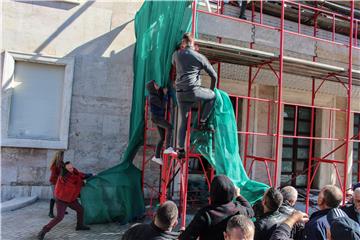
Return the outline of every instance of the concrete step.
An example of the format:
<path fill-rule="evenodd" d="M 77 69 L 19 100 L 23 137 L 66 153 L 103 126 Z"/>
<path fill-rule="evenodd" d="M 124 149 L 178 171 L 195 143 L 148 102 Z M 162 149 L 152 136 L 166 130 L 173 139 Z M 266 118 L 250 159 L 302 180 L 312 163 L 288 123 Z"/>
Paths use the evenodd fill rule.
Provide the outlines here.
<path fill-rule="evenodd" d="M 15 198 L 5 202 L 1 203 L 1 212 L 13 211 L 27 206 L 30 205 L 38 200 L 38 196 L 32 196 L 30 197 L 21 197 Z"/>

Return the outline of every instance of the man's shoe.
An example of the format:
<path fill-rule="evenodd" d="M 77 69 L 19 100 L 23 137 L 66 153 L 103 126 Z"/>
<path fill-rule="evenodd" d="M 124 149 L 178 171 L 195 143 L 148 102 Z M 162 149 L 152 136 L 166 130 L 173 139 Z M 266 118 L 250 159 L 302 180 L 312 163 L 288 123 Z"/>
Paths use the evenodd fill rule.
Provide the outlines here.
<path fill-rule="evenodd" d="M 165 149 L 163 153 L 165 154 L 176 155 L 177 155 L 177 152 L 171 147 L 167 147 L 169 148 Z"/>
<path fill-rule="evenodd" d="M 89 227 L 85 225 L 78 225 L 80 226 L 76 226 L 76 231 L 83 230 L 90 230 L 90 227 Z"/>
<path fill-rule="evenodd" d="M 247 20 L 246 16 L 239 16 L 240 19 Z"/>
<path fill-rule="evenodd" d="M 154 156 L 151 160 L 152 161 L 160 165 L 163 165 L 163 160 L 160 158 L 158 158 Z"/>
<path fill-rule="evenodd" d="M 178 158 L 181 159 L 185 158 L 185 150 L 183 149 L 179 149 L 177 153 Z"/>
<path fill-rule="evenodd" d="M 38 233 L 37 238 L 39 240 L 43 240 L 45 236 L 46 232 L 43 230 L 42 230 Z"/>

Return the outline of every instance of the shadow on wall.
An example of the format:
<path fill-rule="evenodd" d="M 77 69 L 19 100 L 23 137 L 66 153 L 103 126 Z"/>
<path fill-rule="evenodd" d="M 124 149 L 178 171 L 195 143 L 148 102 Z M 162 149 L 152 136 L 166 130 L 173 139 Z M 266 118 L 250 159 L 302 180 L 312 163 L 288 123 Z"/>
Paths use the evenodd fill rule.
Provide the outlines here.
<path fill-rule="evenodd" d="M 47 38 L 34 52 L 37 53 L 39 53 L 46 47 L 63 31 L 67 28 L 83 13 L 95 2 L 93 1 L 89 1 L 85 3 L 72 15 L 60 26 L 59 25 L 58 29 Z M 50 2 L 51 5 L 56 4 L 56 2 Z M 37 3 L 40 3 L 42 1 L 37 1 Z M 35 2 L 30 2 L 33 3 Z"/>
<path fill-rule="evenodd" d="M 74 159 L 64 159 L 72 161 L 82 169 L 97 172 L 101 171 L 119 163 L 119 160 L 127 144 L 129 117 L 131 106 L 132 82 L 133 74 L 132 61 L 135 44 L 133 43 L 116 52 L 117 49 L 110 47 L 113 49 L 110 54 L 103 56 L 111 45 L 119 36 L 129 23 L 134 20 L 130 20 L 108 32 L 76 48 L 66 55 L 66 57 L 74 57 L 75 61 L 73 94 L 70 120 L 71 119 L 69 139 L 69 149 L 74 151 L 74 155 L 69 157 Z M 97 124 L 102 124 L 101 128 L 82 126 L 81 116 L 83 113 L 103 116 L 97 120 Z M 102 118 L 107 118 L 112 119 L 110 124 Z"/>
<path fill-rule="evenodd" d="M 115 28 L 109 32 L 94 39 L 78 47 L 66 55 L 67 57 L 71 56 L 84 55 L 90 55 L 94 57 L 101 57 L 116 38 L 124 29 L 126 26 L 133 21 L 133 19 Z"/>
<path fill-rule="evenodd" d="M 26 3 L 27 4 L 38 5 L 40 6 L 53 8 L 65 10 L 69 10 L 79 5 L 79 3 L 64 2 L 58 1 L 53 1 L 55 0 L 49 1 L 38 1 L 20 0 L 16 0 L 16 2 Z"/>

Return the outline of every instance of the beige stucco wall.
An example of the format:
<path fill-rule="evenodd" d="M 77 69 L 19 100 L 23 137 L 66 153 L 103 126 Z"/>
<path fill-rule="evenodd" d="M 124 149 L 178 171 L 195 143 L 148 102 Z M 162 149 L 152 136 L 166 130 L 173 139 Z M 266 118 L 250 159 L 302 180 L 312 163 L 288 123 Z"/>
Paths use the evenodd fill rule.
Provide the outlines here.
<path fill-rule="evenodd" d="M 81 170 L 87 172 L 98 172 L 116 164 L 127 145 L 132 94 L 133 67 L 132 62 L 135 39 L 134 28 L 134 20 L 135 14 L 142 4 L 142 1 L 84 1 L 80 4 L 69 3 L 60 1 L 2 1 L 2 51 L 7 50 L 26 53 L 35 53 L 60 57 L 74 58 L 75 63 L 72 94 L 68 150 L 65 153 L 65 161 L 71 161 Z M 35 149 L 2 147 L 1 152 L 1 173 L 2 200 L 17 196 L 37 195 L 43 198 L 50 196 L 49 177 L 49 164 L 56 150 L 50 149 Z"/>

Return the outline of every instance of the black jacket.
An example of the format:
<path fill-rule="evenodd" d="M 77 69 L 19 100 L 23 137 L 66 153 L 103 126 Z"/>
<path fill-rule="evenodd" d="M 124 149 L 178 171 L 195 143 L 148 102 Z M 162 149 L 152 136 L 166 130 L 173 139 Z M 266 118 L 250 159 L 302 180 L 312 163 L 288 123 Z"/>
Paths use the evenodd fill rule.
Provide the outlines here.
<path fill-rule="evenodd" d="M 235 215 L 240 214 L 250 217 L 250 218 L 254 216 L 254 213 L 249 202 L 241 196 L 237 197 L 235 202 L 229 202 L 225 204 L 217 205 L 210 205 L 198 211 L 198 212 L 184 232 L 181 234 L 179 239 L 184 240 L 189 240 L 196 239 L 200 236 L 200 240 L 220 240 L 224 239 L 223 233 L 226 229 L 227 222 L 231 217 Z"/>
<path fill-rule="evenodd" d="M 290 237 L 292 239 L 298 240 L 302 239 L 302 233 L 304 229 L 305 225 L 306 224 L 300 223 L 296 223 L 291 230 Z M 279 209 L 279 212 L 285 216 L 286 218 L 290 216 L 295 210 L 295 208 L 286 202 L 285 201 Z"/>
<path fill-rule="evenodd" d="M 159 117 L 164 118 L 166 106 L 167 105 L 168 97 L 167 95 L 164 95 L 164 91 L 163 88 L 159 88 L 157 91 L 154 85 L 154 81 L 151 81 L 146 84 L 146 87 L 149 93 L 150 109 L 153 118 L 154 117 Z"/>
<path fill-rule="evenodd" d="M 358 213 L 355 211 L 355 207 L 354 204 L 353 204 L 346 206 L 340 208 L 348 215 L 349 219 L 350 218 L 356 222 L 360 224 L 360 213 Z"/>
<path fill-rule="evenodd" d="M 291 232 L 292 230 L 287 224 L 283 223 L 281 224 L 280 224 L 272 234 L 270 240 L 287 240 L 291 239 Z"/>
<path fill-rule="evenodd" d="M 274 211 L 276 212 L 270 212 L 265 214 L 260 218 L 256 220 L 255 225 L 255 235 L 254 240 L 261 240 L 270 239 L 270 238 L 272 234 L 275 230 L 287 217 L 286 215 L 282 214 L 278 211 Z"/>
<path fill-rule="evenodd" d="M 164 231 L 159 228 L 153 223 L 149 224 L 138 224 L 132 227 L 126 231 L 122 238 L 122 240 L 169 240 L 178 239 L 179 233 L 177 232 Z"/>
<path fill-rule="evenodd" d="M 322 240 L 327 239 L 326 229 L 330 227 L 327 219 L 327 215 L 331 209 L 323 209 L 325 210 L 320 210 L 312 214 L 309 221 L 305 224 L 304 235 L 304 239 L 315 240 Z"/>

